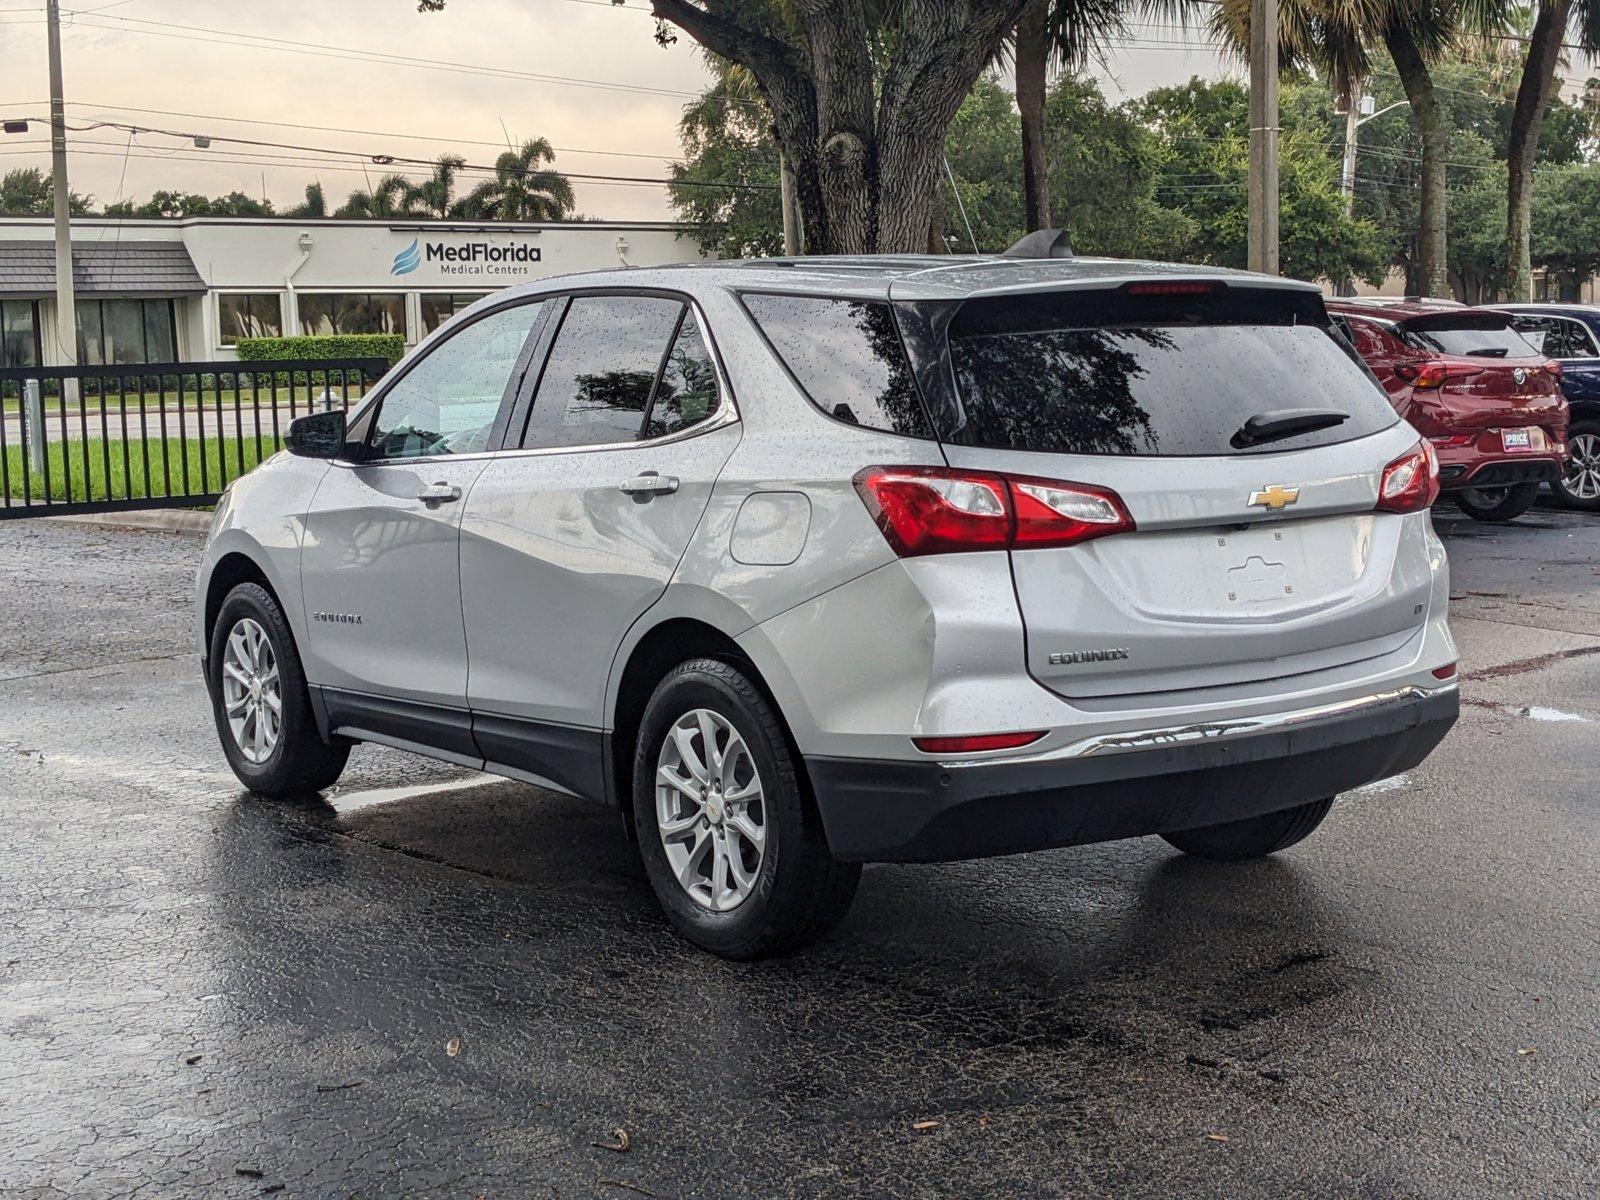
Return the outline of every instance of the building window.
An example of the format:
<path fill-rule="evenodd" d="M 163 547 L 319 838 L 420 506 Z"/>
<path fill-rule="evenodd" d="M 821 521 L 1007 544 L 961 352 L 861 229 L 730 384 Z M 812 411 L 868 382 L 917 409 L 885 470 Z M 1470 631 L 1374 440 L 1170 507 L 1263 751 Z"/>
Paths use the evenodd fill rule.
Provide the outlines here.
<path fill-rule="evenodd" d="M 300 332 L 310 335 L 404 333 L 406 329 L 404 297 L 399 293 L 333 293 L 311 294 L 301 293 L 298 297 Z"/>
<path fill-rule="evenodd" d="M 40 359 L 40 340 L 37 302 L 30 300 L 0 302 L 0 366 L 8 368 L 38 366 Z"/>
<path fill-rule="evenodd" d="M 169 299 L 112 299 L 80 302 L 76 306 L 79 365 L 94 366 L 176 361 L 176 325 L 174 303 Z"/>
<path fill-rule="evenodd" d="M 218 296 L 219 344 L 223 346 L 233 346 L 242 338 L 282 336 L 282 324 L 280 294 L 275 292 L 223 294 Z"/>
<path fill-rule="evenodd" d="M 430 333 L 446 321 L 462 311 L 487 293 L 425 293 L 420 296 L 422 321 L 425 333 Z"/>

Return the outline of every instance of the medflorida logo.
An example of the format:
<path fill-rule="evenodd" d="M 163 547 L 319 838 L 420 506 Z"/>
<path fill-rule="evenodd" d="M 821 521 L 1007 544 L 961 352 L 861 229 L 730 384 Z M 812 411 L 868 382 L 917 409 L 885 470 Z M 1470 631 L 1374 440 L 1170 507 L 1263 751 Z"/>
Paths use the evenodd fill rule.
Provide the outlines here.
<path fill-rule="evenodd" d="M 425 261 L 431 264 L 437 263 L 439 274 L 459 276 L 520 276 L 528 274 L 530 265 L 541 262 L 542 255 L 539 247 L 524 243 L 500 245 L 485 241 L 475 241 L 452 244 L 441 242 L 420 243 L 420 238 L 395 255 L 391 269 L 393 276 L 412 273 Z"/>
<path fill-rule="evenodd" d="M 391 274 L 398 276 L 408 274 L 416 270 L 421 261 L 421 251 L 419 245 L 419 239 L 414 239 L 407 247 L 395 255 L 391 269 Z"/>

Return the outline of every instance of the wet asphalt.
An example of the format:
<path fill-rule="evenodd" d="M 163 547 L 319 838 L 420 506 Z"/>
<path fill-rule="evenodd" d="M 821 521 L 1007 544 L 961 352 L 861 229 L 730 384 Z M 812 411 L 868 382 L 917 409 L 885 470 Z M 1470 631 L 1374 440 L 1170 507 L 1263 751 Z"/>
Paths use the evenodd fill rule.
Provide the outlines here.
<path fill-rule="evenodd" d="M 786 960 L 736 966 L 697 953 L 671 935 L 613 814 L 521 784 L 485 780 L 389 749 L 361 748 L 327 804 L 280 806 L 240 793 L 215 743 L 189 631 L 195 537 L 34 521 L 0 525 L 0 1197 L 673 1197 L 858 1196 L 1575 1197 L 1600 1191 L 1600 518 L 1540 510 L 1509 526 L 1477 526 L 1443 505 L 1436 520 L 1451 549 L 1466 706 L 1461 724 L 1421 769 L 1343 799 L 1317 835 L 1274 860 L 1230 867 L 1184 859 L 1156 838 L 961 865 L 869 867 L 851 915 L 819 947 Z"/>

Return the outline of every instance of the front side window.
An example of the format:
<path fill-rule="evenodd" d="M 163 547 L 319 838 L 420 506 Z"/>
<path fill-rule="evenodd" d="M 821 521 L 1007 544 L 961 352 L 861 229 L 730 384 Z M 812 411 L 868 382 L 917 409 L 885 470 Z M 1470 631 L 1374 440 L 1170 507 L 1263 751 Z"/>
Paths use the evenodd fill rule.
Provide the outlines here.
<path fill-rule="evenodd" d="M 705 420 L 717 407 L 716 369 L 694 313 L 685 314 L 666 361 L 652 404 L 646 428 L 646 437 L 658 437 L 673 434 Z"/>
<path fill-rule="evenodd" d="M 298 297 L 298 308 L 301 333 L 309 335 L 404 333 L 406 328 L 404 299 L 401 293 L 301 293 Z"/>
<path fill-rule="evenodd" d="M 369 458 L 388 459 L 484 452 L 503 401 L 514 392 L 526 363 L 522 354 L 543 305 L 537 302 L 501 310 L 472 322 L 438 345 L 410 369 L 383 397 L 371 428 Z"/>
<path fill-rule="evenodd" d="M 640 439 L 652 390 L 685 306 L 680 301 L 659 297 L 623 295 L 574 296 L 557 334 L 540 381 L 525 446 L 558 447 L 602 445 L 631 442 Z"/>
<path fill-rule="evenodd" d="M 812 402 L 837 420 L 873 429 L 924 438 L 933 436 L 889 304 L 822 297 L 748 293 L 741 297 L 762 333 Z"/>
<path fill-rule="evenodd" d="M 273 337 L 281 336 L 283 329 L 279 292 L 222 294 L 218 296 L 219 345 L 234 346 L 240 338 Z"/>

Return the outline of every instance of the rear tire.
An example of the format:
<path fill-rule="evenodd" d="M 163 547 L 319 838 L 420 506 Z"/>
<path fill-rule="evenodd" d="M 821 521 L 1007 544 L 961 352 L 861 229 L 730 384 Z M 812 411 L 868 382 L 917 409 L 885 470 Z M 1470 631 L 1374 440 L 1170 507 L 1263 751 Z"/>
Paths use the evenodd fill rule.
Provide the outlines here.
<path fill-rule="evenodd" d="M 1334 798 L 1330 798 L 1238 821 L 1163 834 L 1164 840 L 1184 853 L 1217 861 L 1236 861 L 1263 857 L 1289 847 L 1305 839 L 1319 826 L 1331 808 Z"/>
<path fill-rule="evenodd" d="M 1476 521 L 1501 522 L 1512 520 L 1527 511 L 1537 500 L 1541 485 L 1535 482 L 1498 487 L 1468 488 L 1456 493 L 1454 497 L 1459 507 Z"/>
<path fill-rule="evenodd" d="M 211 639 L 207 673 L 214 717 L 222 747 L 236 776 L 250 790 L 275 799 L 309 796 L 336 783 L 351 752 L 348 744 L 328 744 L 319 733 L 292 633 L 276 599 L 256 583 L 241 583 L 230 591 L 221 605 Z"/>
<path fill-rule="evenodd" d="M 1569 458 L 1560 477 L 1553 486 L 1556 497 L 1564 507 L 1591 512 L 1600 512 L 1600 420 L 1586 419 L 1573 422 L 1568 437 Z"/>
<path fill-rule="evenodd" d="M 659 682 L 642 716 L 633 760 L 633 808 L 644 867 L 660 904 L 677 931 L 696 946 L 729 959 L 750 959 L 787 953 L 817 940 L 847 912 L 859 881 L 860 865 L 835 862 L 829 851 L 820 818 L 805 786 L 805 774 L 771 705 L 739 667 L 703 657 L 678 665 Z"/>

